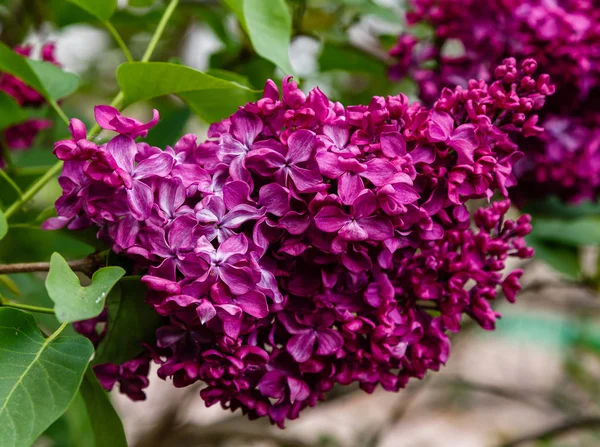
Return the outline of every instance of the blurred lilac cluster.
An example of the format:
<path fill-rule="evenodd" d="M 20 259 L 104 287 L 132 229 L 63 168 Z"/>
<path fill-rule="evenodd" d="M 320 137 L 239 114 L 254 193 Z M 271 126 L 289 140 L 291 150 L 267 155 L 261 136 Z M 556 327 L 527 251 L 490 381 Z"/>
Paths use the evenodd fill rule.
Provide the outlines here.
<path fill-rule="evenodd" d="M 531 229 L 527 215 L 516 221 L 505 219 L 510 203 L 505 199 L 471 213 L 464 203 L 473 199 L 489 199 L 513 184 L 512 167 L 521 154 L 511 134 L 538 135 L 536 114 L 552 91 L 547 74 L 532 78 L 535 62 L 528 60 L 519 68 L 508 58 L 493 83 L 470 81 L 467 88 L 444 89 L 432 110 L 408 101 L 407 96 L 374 97 L 369 105 L 347 106 L 330 101 L 317 87 L 306 96 L 289 77 L 283 81 L 282 92 L 269 80 L 262 97 L 209 129 L 209 140 L 200 144 L 189 134 L 165 151 L 134 139 L 145 135 L 159 118 L 144 124 L 104 105 L 95 108 L 98 125 L 119 134 L 101 146 L 87 140 L 83 123 L 72 120 L 72 140 L 56 142 L 55 154 L 66 163 L 60 180 L 64 195 L 57 201 L 58 216 L 45 222 L 45 229 L 96 226 L 115 251 L 134 259 L 149 290 L 146 300 L 166 321 L 146 355 L 123 365 L 103 365 L 95 368 L 101 381 L 108 389 L 117 382 L 133 398 L 142 398 L 150 356 L 159 365 L 158 374 L 180 388 L 202 380 L 201 397 L 209 404 L 242 411 L 251 418 L 267 416 L 280 427 L 306 407 L 315 405 L 336 384 L 358 383 L 368 393 L 378 385 L 396 392 L 412 377 L 422 378 L 428 370 L 437 370 L 447 361 L 450 350 L 448 331 L 459 331 L 462 317 L 467 314 L 486 329 L 493 329 L 498 314 L 489 305 L 501 289 L 508 300 L 515 300 L 521 271 L 502 274 L 508 256 L 527 258 L 533 254 L 522 239 Z"/>
<path fill-rule="evenodd" d="M 9 149 L 21 150 L 30 148 L 39 132 L 50 127 L 52 123 L 50 120 L 36 118 L 32 118 L 22 123 L 9 127 L 4 130 L 4 139 Z M 21 107 L 30 108 L 41 108 L 47 101 L 36 91 L 17 78 L 7 73 L 2 73 L 0 76 L 0 91 L 12 97 Z M 41 57 L 44 61 L 58 65 L 58 63 L 54 55 L 54 44 L 47 44 L 42 47 L 41 53 Z M 16 53 L 26 57 L 30 57 L 33 50 L 31 46 L 19 46 L 14 49 Z M 0 152 L 0 168 L 4 166 L 4 161 Z"/>
<path fill-rule="evenodd" d="M 555 195 L 566 201 L 573 202 L 597 198 L 600 190 L 600 3 L 596 0 L 492 0 L 482 5 L 478 0 L 409 0 L 407 18 L 409 25 L 430 26 L 433 34 L 431 38 L 418 39 L 410 34 L 402 34 L 390 54 L 398 60 L 390 69 L 390 76 L 396 80 L 408 76 L 414 78 L 418 84 L 420 98 L 426 103 L 434 103 L 443 87 L 466 86 L 468 80 L 473 78 L 488 81 L 494 78 L 493 68 L 506 57 L 535 58 L 543 72 L 549 73 L 557 89 L 556 93 L 548 102 L 541 116 L 541 122 L 548 131 L 538 138 L 518 142 L 526 156 L 516 167 L 520 185 L 511 192 L 511 197 L 522 206 L 529 200 Z"/>

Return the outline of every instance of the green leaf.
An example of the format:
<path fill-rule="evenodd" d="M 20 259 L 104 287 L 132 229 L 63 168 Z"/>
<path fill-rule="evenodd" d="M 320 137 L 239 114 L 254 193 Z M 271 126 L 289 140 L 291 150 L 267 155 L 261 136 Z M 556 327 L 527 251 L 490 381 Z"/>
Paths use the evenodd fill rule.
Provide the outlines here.
<path fill-rule="evenodd" d="M 4 238 L 8 231 L 8 224 L 4 214 L 0 209 L 0 241 Z"/>
<path fill-rule="evenodd" d="M 123 427 L 120 419 L 113 407 L 106 392 L 101 386 L 91 368 L 88 368 L 85 374 L 80 391 L 85 403 L 92 429 L 92 433 L 95 443 L 95 447 L 127 447 L 127 444 Z"/>
<path fill-rule="evenodd" d="M 600 244 L 600 217 L 590 217 L 571 220 L 567 220 L 547 218 L 534 218 L 532 224 L 532 234 L 535 238 L 551 242 L 555 242 L 566 245 L 577 246 L 587 246 Z"/>
<path fill-rule="evenodd" d="M 276 64 L 286 74 L 294 74 L 290 61 L 289 53 L 292 31 L 292 21 L 290 12 L 285 0 L 244 0 L 243 5 L 244 19 L 242 23 L 245 27 L 254 48 L 259 55 Z"/>
<path fill-rule="evenodd" d="M 34 60 L 28 60 L 29 64 L 38 78 L 39 78 L 50 98 L 56 100 L 67 97 L 78 89 L 79 83 L 80 81 L 77 75 L 63 71 L 60 68 L 53 64 L 42 61 Z"/>
<path fill-rule="evenodd" d="M 67 0 L 78 6 L 102 21 L 107 20 L 111 17 L 115 10 L 117 6 L 117 0 Z"/>
<path fill-rule="evenodd" d="M 58 320 L 67 323 L 89 319 L 98 316 L 103 310 L 106 297 L 121 277 L 125 274 L 125 270 L 120 267 L 106 267 L 96 271 L 92 277 L 92 284 L 86 287 L 81 286 L 79 279 L 62 256 L 55 252 L 51 257 L 50 268 L 46 281 L 46 288 L 50 297 L 55 304 L 54 309 Z"/>
<path fill-rule="evenodd" d="M 579 259 L 579 252 L 576 247 L 568 246 L 541 240 L 531 236 L 527 236 L 527 244 L 535 250 L 535 258 L 542 260 L 557 270 L 573 278 L 578 278 L 581 274 Z"/>
<path fill-rule="evenodd" d="M 127 277 L 122 279 L 110 294 L 107 300 L 108 320 L 108 332 L 98 347 L 93 364 L 112 363 L 120 364 L 138 355 L 142 350 L 141 343 L 154 340 L 156 330 L 161 324 L 162 319 L 152 308 L 145 303 L 146 287 L 138 278 Z"/>
<path fill-rule="evenodd" d="M 20 79 L 43 96 L 48 100 L 58 100 L 74 92 L 77 88 L 79 84 L 79 79 L 76 75 L 64 71 L 52 64 L 41 61 L 35 61 L 24 57 L 16 53 L 4 44 L 0 42 L 0 71 L 6 72 Z"/>
<path fill-rule="evenodd" d="M 156 2 L 156 0 L 129 0 L 128 4 L 132 7 L 148 7 L 153 6 Z"/>
<path fill-rule="evenodd" d="M 342 46 L 326 43 L 319 57 L 319 65 L 322 72 L 336 70 L 358 73 L 365 73 L 379 75 L 386 75 L 386 67 L 384 63 L 373 57 L 369 56 L 354 48 L 347 46 Z"/>
<path fill-rule="evenodd" d="M 236 15 L 242 27 L 247 33 L 254 49 L 259 55 L 275 64 L 287 74 L 293 74 L 289 56 L 289 50 L 292 32 L 292 21 L 289 9 L 284 0 L 223 0 Z"/>
<path fill-rule="evenodd" d="M 30 314 L 14 309 L 0 308 L 0 394 L 0 428 L 0 445 L 4 447 L 27 447 L 32 445 L 40 434 L 64 413 L 73 399 L 81 383 L 82 378 L 93 352 L 93 347 L 90 341 L 80 336 L 71 337 L 54 335 L 44 339 Z"/>
<path fill-rule="evenodd" d="M 117 71 L 118 82 L 124 94 L 124 102 L 126 106 L 138 101 L 148 100 L 153 98 L 171 94 L 175 94 L 185 101 L 192 110 L 201 117 L 210 122 L 214 122 L 226 117 L 235 112 L 238 106 L 257 99 L 257 94 L 249 88 L 234 82 L 206 74 L 188 67 L 176 64 L 159 62 L 153 63 L 142 63 L 136 62 L 122 64 Z"/>
<path fill-rule="evenodd" d="M 0 130 L 3 130 L 13 125 L 26 121 L 28 117 L 28 115 L 13 98 L 5 93 L 0 91 Z"/>

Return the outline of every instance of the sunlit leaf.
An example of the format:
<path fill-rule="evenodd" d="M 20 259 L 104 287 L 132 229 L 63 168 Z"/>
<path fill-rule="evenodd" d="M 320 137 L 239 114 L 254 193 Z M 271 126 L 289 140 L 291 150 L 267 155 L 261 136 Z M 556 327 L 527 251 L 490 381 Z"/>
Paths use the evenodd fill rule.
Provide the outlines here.
<path fill-rule="evenodd" d="M 254 48 L 259 55 L 277 65 L 286 74 L 293 74 L 289 56 L 289 51 L 292 32 L 292 21 L 289 8 L 284 0 L 225 0 L 225 2 L 236 15 L 241 25 L 247 33 Z"/>
<path fill-rule="evenodd" d="M 98 347 L 94 362 L 98 364 L 107 363 L 122 363 L 134 357 L 142 351 L 142 343 L 151 341 L 155 336 L 156 329 L 161 325 L 161 317 L 150 306 L 145 303 L 146 288 L 139 278 L 127 278 L 122 279 L 110 294 L 107 300 L 108 320 L 108 332 Z"/>
<path fill-rule="evenodd" d="M 386 71 L 386 67 L 384 63 L 373 57 L 369 56 L 353 47 L 347 46 L 342 46 L 326 43 L 319 57 L 319 64 L 321 71 L 327 71 L 338 70 L 357 73 L 366 73 L 380 75 L 385 75 Z"/>
<path fill-rule="evenodd" d="M 64 413 L 73 399 L 81 383 L 84 372 L 93 353 L 93 347 L 90 341 L 80 336 L 63 336 L 43 338 L 31 315 L 15 309 L 0 308 L 0 408 L 0 446 L 5 447 L 30 447 L 39 435 Z"/>
<path fill-rule="evenodd" d="M 50 297 L 55 304 L 54 309 L 58 320 L 62 322 L 74 322 L 96 317 L 102 312 L 108 294 L 121 277 L 125 274 L 125 270 L 120 267 L 105 267 L 95 272 L 92 278 L 92 283 L 86 287 L 81 286 L 79 279 L 62 256 L 57 253 L 53 253 L 50 264 L 50 270 L 46 279 L 46 288 Z"/>
<path fill-rule="evenodd" d="M 555 242 L 566 245 L 581 246 L 596 245 L 600 244 L 600 216 L 598 217 L 591 217 L 568 220 L 552 218 L 533 218 L 532 234 L 535 238 L 550 242 Z"/>
<path fill-rule="evenodd" d="M 576 247 L 564 245 L 554 242 L 546 241 L 530 236 L 527 239 L 528 245 L 535 249 L 535 259 L 542 260 L 554 268 L 570 277 L 576 278 L 580 276 L 581 272 L 579 260 L 579 252 Z"/>
<path fill-rule="evenodd" d="M 14 51 L 2 43 L 0 43 L 0 71 L 11 74 L 22 80 L 32 88 L 37 91 L 48 100 L 57 100 L 67 96 L 77 90 L 79 83 L 79 79 L 76 75 L 64 71 L 52 64 L 45 62 L 32 60 L 15 53 Z"/>
<path fill-rule="evenodd" d="M 236 111 L 237 107 L 257 98 L 256 92 L 242 85 L 204 73 L 182 65 L 158 62 L 159 63 L 126 63 L 121 65 L 117 72 L 117 79 L 125 97 L 125 105 L 166 95 L 173 94 L 178 96 L 186 102 L 192 111 L 209 122 L 214 122 L 226 117 Z"/>

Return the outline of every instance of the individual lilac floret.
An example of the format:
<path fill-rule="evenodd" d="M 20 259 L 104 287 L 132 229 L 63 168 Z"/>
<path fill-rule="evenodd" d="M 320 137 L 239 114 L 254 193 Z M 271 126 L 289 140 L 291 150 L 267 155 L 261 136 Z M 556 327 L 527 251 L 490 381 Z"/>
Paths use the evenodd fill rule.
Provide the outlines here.
<path fill-rule="evenodd" d="M 53 123 L 49 120 L 36 118 L 32 118 L 22 123 L 9 127 L 4 130 L 4 138 L 9 149 L 14 150 L 24 150 L 31 147 L 36 137 L 41 131 L 49 128 Z M 21 80 L 7 73 L 2 73 L 0 76 L 0 91 L 12 97 L 21 107 L 32 108 L 36 109 L 42 107 L 46 102 L 44 98 L 36 91 L 30 87 Z M 46 44 L 42 47 L 41 56 L 42 60 L 57 65 L 59 65 L 54 55 L 54 44 Z M 31 46 L 19 46 L 14 48 L 15 52 L 25 57 L 30 57 L 33 50 Z M 4 167 L 4 161 L 0 153 L 0 168 Z"/>
<path fill-rule="evenodd" d="M 417 81 L 420 99 L 430 104 L 436 101 L 444 87 L 466 86 L 469 79 L 474 78 L 489 81 L 495 77 L 511 84 L 517 76 L 516 71 L 502 62 L 506 57 L 532 58 L 524 68 L 527 75 L 520 82 L 524 84 L 535 83 L 531 76 L 538 68 L 552 77 L 556 92 L 544 108 L 539 121 L 547 131 L 538 137 L 517 142 L 526 156 L 517 166 L 515 172 L 519 178 L 519 185 L 511 191 L 511 196 L 518 205 L 523 206 L 534 200 L 554 195 L 565 201 L 575 203 L 585 200 L 596 200 L 600 193 L 600 100 L 600 3 L 595 0 L 518 1 L 490 0 L 483 8 L 478 0 L 409 0 L 407 18 L 408 24 L 432 27 L 432 38 L 419 39 L 403 33 L 390 53 L 397 61 L 388 72 L 395 80 L 408 76 Z M 515 119 L 520 121 L 525 118 L 516 114 Z"/>
<path fill-rule="evenodd" d="M 465 204 L 472 199 L 490 199 L 514 183 L 512 167 L 522 154 L 511 136 L 540 133 L 535 114 L 551 90 L 546 75 L 532 83 L 523 81 L 531 76 L 509 59 L 505 66 L 516 73 L 512 83 L 502 77 L 490 85 L 472 80 L 466 89 L 444 90 L 432 110 L 408 101 L 407 96 L 374 97 L 370 104 L 345 107 L 330 101 L 318 88 L 305 95 L 289 77 L 283 81 L 282 95 L 272 80 L 267 82 L 263 99 L 247 105 L 209 130 L 209 139 L 199 145 L 189 134 L 165 152 L 133 139 L 147 131 L 149 126 L 104 107 L 96 108 L 101 127 L 121 133 L 99 146 L 81 140 L 84 130 L 75 120 L 71 127 L 73 140 L 56 142 L 55 154 L 66 162 L 62 177 L 63 195 L 57 202 L 58 217 L 45 222 L 46 228 L 95 226 L 116 252 L 133 259 L 149 290 L 146 301 L 166 320 L 146 354 L 123 365 L 102 365 L 95 368 L 105 388 L 120 382 L 123 391 L 139 399 L 148 355 L 158 364 L 158 375 L 180 388 L 200 381 L 205 384 L 200 396 L 210 405 L 219 403 L 225 408 L 240 409 L 251 418 L 267 416 L 279 426 L 321 400 L 335 384 L 357 383 L 369 393 L 379 386 L 396 392 L 409 382 L 443 366 L 450 354 L 449 331 L 458 331 L 464 314 L 491 330 L 498 316 L 489 303 L 501 292 L 512 302 L 519 289 L 520 270 L 503 273 L 508 257 L 526 258 L 532 255 L 523 238 L 531 229 L 527 215 L 514 222 L 505 218 L 510 205 L 505 199 L 471 214 Z"/>

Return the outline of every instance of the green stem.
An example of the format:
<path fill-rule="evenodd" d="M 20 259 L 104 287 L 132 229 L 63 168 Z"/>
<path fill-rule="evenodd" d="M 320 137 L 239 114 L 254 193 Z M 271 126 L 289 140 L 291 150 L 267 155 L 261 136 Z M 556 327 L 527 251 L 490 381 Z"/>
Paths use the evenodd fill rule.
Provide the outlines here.
<path fill-rule="evenodd" d="M 6 139 L 3 134 L 1 135 L 0 136 L 0 142 L 1 158 L 3 158 L 6 165 L 8 171 L 11 172 L 14 168 L 14 164 Z"/>
<path fill-rule="evenodd" d="M 165 29 L 167 24 L 175 10 L 180 0 L 171 0 L 162 17 L 148 46 L 141 60 L 143 62 L 148 62 L 150 59 Z"/>
<path fill-rule="evenodd" d="M 49 100 L 50 105 L 55 111 L 65 124 L 68 126 L 70 125 L 70 121 L 69 119 L 61 108 L 57 103 L 55 100 Z"/>
<path fill-rule="evenodd" d="M 6 307 L 18 309 L 28 311 L 47 314 L 53 314 L 55 313 L 53 309 L 40 307 L 31 305 L 10 302 L 4 299 L 2 299 L 0 303 L 0 307 Z M 60 333 L 66 324 L 66 323 L 56 332 Z"/>
<path fill-rule="evenodd" d="M 21 196 L 23 195 L 23 192 L 10 176 L 3 170 L 0 167 L 0 177 L 4 178 L 7 183 Z"/>
<path fill-rule="evenodd" d="M 128 48 L 122 38 L 118 32 L 110 22 L 107 20 L 103 22 L 104 25 L 111 34 L 120 48 L 124 54 L 128 62 L 133 62 L 134 60 Z"/>
<path fill-rule="evenodd" d="M 63 162 L 59 161 L 54 165 L 41 177 L 24 192 L 21 197 L 10 206 L 4 213 L 7 220 L 18 211 L 26 202 L 30 200 L 52 179 L 57 175 L 58 175 L 62 168 Z"/>

